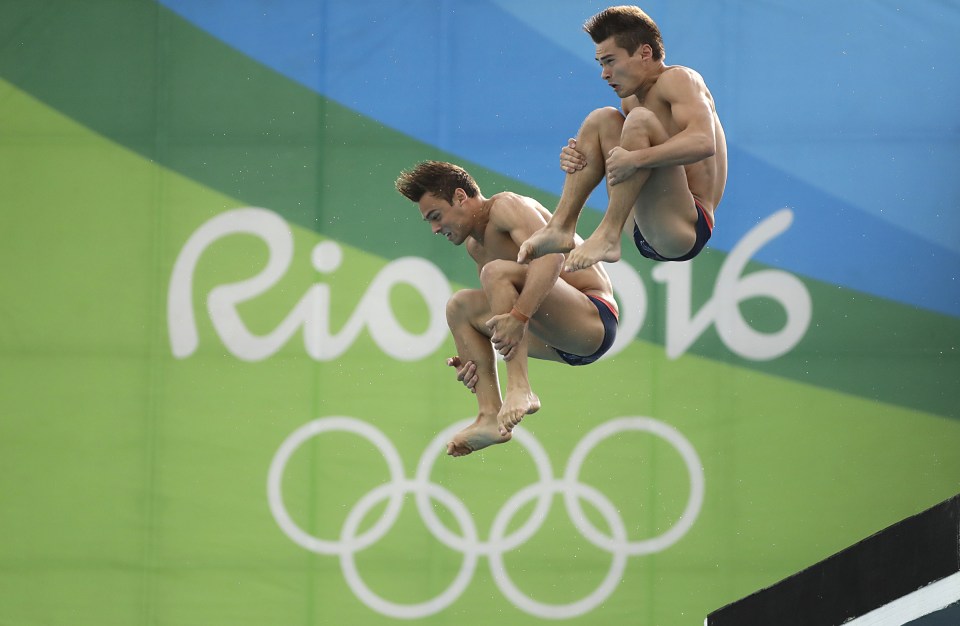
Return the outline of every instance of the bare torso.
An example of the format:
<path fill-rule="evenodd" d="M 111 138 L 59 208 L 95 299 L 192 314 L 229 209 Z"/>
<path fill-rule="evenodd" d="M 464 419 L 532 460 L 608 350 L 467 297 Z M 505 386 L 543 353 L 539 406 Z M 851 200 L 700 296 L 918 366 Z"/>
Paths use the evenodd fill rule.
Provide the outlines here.
<path fill-rule="evenodd" d="M 503 192 L 491 196 L 487 201 L 493 203 L 503 203 L 517 208 L 526 207 L 538 214 L 541 219 L 535 221 L 536 226 L 520 236 L 520 242 L 515 241 L 510 232 L 504 229 L 503 223 L 493 219 L 487 224 L 482 242 L 470 237 L 466 242 L 469 253 L 477 264 L 478 270 L 490 261 L 498 259 L 516 260 L 522 242 L 536 230 L 547 223 L 551 216 L 548 210 L 534 199 L 510 192 Z M 613 298 L 612 284 L 605 270 L 599 265 L 575 272 L 562 272 L 559 278 L 583 293 L 596 296 L 612 302 Z"/>
<path fill-rule="evenodd" d="M 685 72 L 691 77 L 700 90 L 700 94 L 708 105 L 713 118 L 713 128 L 716 150 L 713 156 L 684 166 L 690 191 L 712 215 L 723 195 L 727 176 L 727 149 L 724 131 L 718 116 L 714 99 L 699 73 L 689 68 L 681 66 L 667 66 L 660 78 L 669 72 Z M 670 103 L 659 88 L 659 78 L 644 95 L 642 102 L 635 95 L 621 101 L 624 113 L 628 113 L 635 106 L 642 105 L 655 114 L 671 138 L 681 131 L 672 114 Z"/>

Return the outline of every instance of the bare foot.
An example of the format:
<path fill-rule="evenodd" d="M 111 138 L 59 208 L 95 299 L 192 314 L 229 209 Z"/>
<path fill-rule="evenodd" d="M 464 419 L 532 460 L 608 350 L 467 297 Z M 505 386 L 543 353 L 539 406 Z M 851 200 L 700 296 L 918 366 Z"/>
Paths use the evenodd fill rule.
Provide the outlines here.
<path fill-rule="evenodd" d="M 508 391 L 497 417 L 499 425 L 499 434 L 509 436 L 514 427 L 519 424 L 525 415 L 534 413 L 540 409 L 540 400 L 530 389 L 523 392 L 514 392 Z"/>
<path fill-rule="evenodd" d="M 575 248 L 574 232 L 565 232 L 556 228 L 552 228 L 548 225 L 538 230 L 522 244 L 517 259 L 519 263 L 527 263 L 535 259 L 551 253 L 565 253 Z"/>
<path fill-rule="evenodd" d="M 479 415 L 476 421 L 456 434 L 448 444 L 447 454 L 455 457 L 464 456 L 494 444 L 504 443 L 510 440 L 512 435 L 508 433 L 504 435 L 500 433 L 496 419 L 486 419 Z"/>
<path fill-rule="evenodd" d="M 602 261 L 611 263 L 619 261 L 621 257 L 620 240 L 619 233 L 612 237 L 607 237 L 596 232 L 568 254 L 563 268 L 566 273 L 584 269 Z"/>

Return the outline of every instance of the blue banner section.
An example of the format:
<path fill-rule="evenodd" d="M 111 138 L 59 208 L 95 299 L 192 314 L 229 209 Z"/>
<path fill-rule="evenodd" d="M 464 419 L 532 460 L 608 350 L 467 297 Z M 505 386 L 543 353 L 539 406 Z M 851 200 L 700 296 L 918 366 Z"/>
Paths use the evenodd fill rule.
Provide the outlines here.
<path fill-rule="evenodd" d="M 823 0 L 803 3 L 669 2 L 658 0 L 643 5 L 663 29 L 668 61 L 700 70 L 715 95 L 730 144 L 730 179 L 710 247 L 728 252 L 745 231 L 777 209 L 788 205 L 798 215 L 792 232 L 758 253 L 757 260 L 820 280 L 954 316 L 960 316 L 960 186 L 951 168 L 960 161 L 960 132 L 955 111 L 960 95 L 960 75 L 951 41 L 960 28 L 960 3 L 897 4 L 883 2 L 828 4 Z M 535 0 L 524 2 L 443 0 L 264 3 L 258 0 L 162 0 L 163 4 L 244 53 L 297 82 L 404 133 L 556 195 L 564 179 L 557 166 L 558 151 L 590 109 L 618 103 L 600 78 L 591 43 L 580 24 L 607 3 Z M 602 211 L 606 195 L 600 190 L 591 200 L 591 207 Z"/>

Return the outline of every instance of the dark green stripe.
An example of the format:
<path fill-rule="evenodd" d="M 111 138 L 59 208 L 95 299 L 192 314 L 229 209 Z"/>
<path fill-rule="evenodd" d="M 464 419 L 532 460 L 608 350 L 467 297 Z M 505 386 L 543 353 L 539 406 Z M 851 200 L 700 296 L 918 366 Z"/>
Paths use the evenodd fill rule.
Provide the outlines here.
<path fill-rule="evenodd" d="M 0 21 L 0 76 L 93 130 L 183 175 L 249 204 L 273 209 L 290 221 L 387 258 L 422 254 L 442 264 L 452 280 L 474 285 L 477 273 L 464 253 L 429 235 L 414 209 L 392 189 L 398 171 L 428 157 L 459 161 L 481 181 L 487 195 L 506 188 L 536 196 L 549 207 L 557 198 L 400 134 L 322 97 L 260 65 L 149 0 L 5 3 Z M 955 348 L 960 332 L 960 321 L 807 279 L 814 304 L 814 322 L 801 344 L 786 357 L 763 363 L 742 360 L 729 352 L 712 328 L 691 348 L 694 353 L 803 382 L 952 417 L 960 417 L 953 390 L 960 377 L 960 363 Z M 662 344 L 664 288 L 650 279 L 651 265 L 629 249 L 625 260 L 636 267 L 646 282 L 651 305 L 641 337 Z M 724 254 L 708 251 L 695 263 L 695 298 L 707 299 Z M 747 303 L 743 310 L 759 327 L 776 330 L 783 314 L 773 305 Z M 586 214 L 580 232 L 589 232 L 598 218 Z"/>
<path fill-rule="evenodd" d="M 960 419 L 956 389 L 960 376 L 960 355 L 957 348 L 960 337 L 960 320 L 804 277 L 812 301 L 813 313 L 809 329 L 799 344 L 787 355 L 768 362 L 746 361 L 730 353 L 712 325 L 691 349 L 694 353 L 809 384 Z M 708 249 L 693 263 L 694 309 L 698 309 L 709 296 L 725 255 Z M 779 305 L 765 300 L 744 302 L 740 312 L 758 330 L 775 333 L 785 323 L 785 314 Z M 646 282 L 650 304 L 660 314 L 656 320 L 649 320 L 640 336 L 663 344 L 665 334 L 662 303 L 666 301 L 666 288 L 649 279 L 650 266 L 640 272 Z M 769 267 L 758 263 L 749 263 L 743 275 Z"/>

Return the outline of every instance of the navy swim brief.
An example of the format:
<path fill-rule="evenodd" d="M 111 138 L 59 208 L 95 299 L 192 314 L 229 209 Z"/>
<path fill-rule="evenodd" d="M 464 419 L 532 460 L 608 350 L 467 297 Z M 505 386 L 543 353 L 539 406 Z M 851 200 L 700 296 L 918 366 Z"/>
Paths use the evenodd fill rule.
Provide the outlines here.
<path fill-rule="evenodd" d="M 661 256 L 645 239 L 635 222 L 633 235 L 635 244 L 642 256 L 658 261 L 685 261 L 694 258 L 703 248 L 711 237 L 713 225 L 705 211 L 695 198 L 695 203 L 698 213 L 698 217 L 696 225 L 696 240 L 691 250 L 683 256 L 675 258 L 669 258 Z"/>
<path fill-rule="evenodd" d="M 618 326 L 618 318 L 612 306 L 603 299 L 588 295 L 587 297 L 592 301 L 598 310 L 605 331 L 603 340 L 599 348 L 592 354 L 588 356 L 575 355 L 554 348 L 558 355 L 567 363 L 574 366 L 587 365 L 593 363 L 609 350 L 615 340 Z"/>

